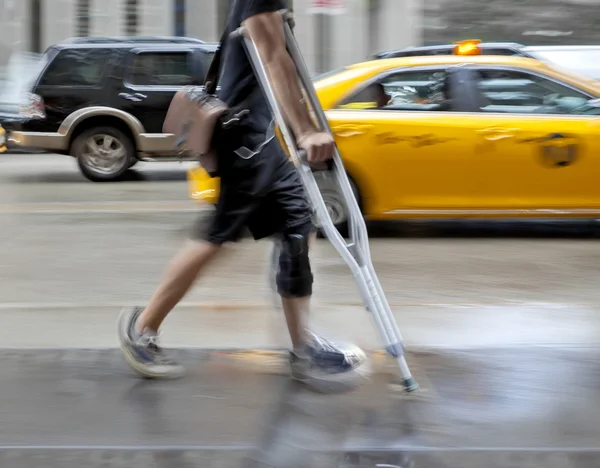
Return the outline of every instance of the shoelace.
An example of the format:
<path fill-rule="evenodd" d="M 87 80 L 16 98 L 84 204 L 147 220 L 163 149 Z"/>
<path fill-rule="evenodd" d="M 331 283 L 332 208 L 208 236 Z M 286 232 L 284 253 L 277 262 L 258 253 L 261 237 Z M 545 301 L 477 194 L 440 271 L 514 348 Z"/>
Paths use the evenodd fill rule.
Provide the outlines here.
<path fill-rule="evenodd" d="M 336 354 L 342 355 L 345 363 L 349 364 L 353 364 L 358 362 L 358 358 L 351 350 L 345 349 L 341 349 L 340 346 L 334 343 L 311 332 L 312 340 L 313 344 L 320 349 L 324 351 Z"/>
<path fill-rule="evenodd" d="M 140 346 L 144 347 L 151 354 L 154 359 L 154 362 L 158 364 L 172 364 L 174 361 L 167 356 L 162 348 L 158 344 L 158 340 L 160 336 L 160 332 L 155 335 L 148 334 L 140 336 L 137 343 Z"/>

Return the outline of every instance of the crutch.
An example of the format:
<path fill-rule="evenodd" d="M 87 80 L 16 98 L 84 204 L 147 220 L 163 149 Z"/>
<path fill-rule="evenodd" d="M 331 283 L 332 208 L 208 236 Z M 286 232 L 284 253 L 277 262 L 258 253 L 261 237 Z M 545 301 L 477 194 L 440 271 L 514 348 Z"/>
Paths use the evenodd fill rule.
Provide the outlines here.
<path fill-rule="evenodd" d="M 317 219 L 326 236 L 349 267 L 355 279 L 366 308 L 371 314 L 385 345 L 385 349 L 396 361 L 402 376 L 404 388 L 408 393 L 417 390 L 419 386 L 411 374 L 405 358 L 403 340 L 371 261 L 366 224 L 354 195 L 337 148 L 334 153 L 331 169 L 348 208 L 348 218 L 350 239 L 348 243 L 336 229 L 330 217 L 311 168 L 306 158 L 306 154 L 298 149 L 277 102 L 263 63 L 256 46 L 242 26 L 232 33 L 232 39 L 241 38 L 252 66 L 286 144 L 292 161 L 298 170 L 308 196 L 316 212 Z M 293 17 L 288 11 L 282 10 L 285 37 L 288 51 L 297 69 L 301 84 L 304 88 L 320 129 L 331 133 L 326 116 L 320 104 L 308 70 L 292 32 L 293 24 Z"/>

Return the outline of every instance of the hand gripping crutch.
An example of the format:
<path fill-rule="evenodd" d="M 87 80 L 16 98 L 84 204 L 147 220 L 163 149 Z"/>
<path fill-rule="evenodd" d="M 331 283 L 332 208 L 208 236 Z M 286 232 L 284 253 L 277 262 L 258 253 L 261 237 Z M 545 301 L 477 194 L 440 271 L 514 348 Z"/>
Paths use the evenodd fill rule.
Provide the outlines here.
<path fill-rule="evenodd" d="M 335 150 L 331 169 L 348 208 L 348 219 L 350 235 L 349 243 L 344 239 L 335 227 L 330 217 L 311 168 L 306 159 L 306 155 L 296 147 L 295 141 L 279 107 L 257 48 L 242 26 L 231 34 L 234 38 L 242 38 L 248 56 L 261 87 L 268 101 L 276 122 L 288 148 L 291 159 L 298 170 L 308 196 L 316 212 L 317 219 L 327 237 L 351 270 L 367 310 L 372 316 L 384 342 L 386 351 L 396 360 L 403 379 L 405 390 L 409 392 L 416 390 L 418 385 L 411 374 L 404 355 L 403 340 L 380 283 L 372 265 L 366 225 L 350 184 L 337 148 Z M 300 81 L 305 91 L 319 128 L 323 131 L 331 132 L 326 116 L 321 106 L 307 68 L 292 32 L 293 20 L 291 13 L 282 10 L 284 29 L 288 51 L 297 69 Z"/>

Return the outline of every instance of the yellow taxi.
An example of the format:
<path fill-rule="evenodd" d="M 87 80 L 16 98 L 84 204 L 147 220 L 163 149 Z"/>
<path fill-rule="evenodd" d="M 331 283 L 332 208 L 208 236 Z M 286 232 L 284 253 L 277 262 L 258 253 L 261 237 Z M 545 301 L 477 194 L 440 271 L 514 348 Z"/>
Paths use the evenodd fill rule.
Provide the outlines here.
<path fill-rule="evenodd" d="M 3 153 L 7 151 L 6 140 L 6 132 L 2 126 L 0 126 L 0 153 Z"/>
<path fill-rule="evenodd" d="M 365 217 L 374 220 L 406 218 L 516 217 L 598 217 L 600 211 L 600 82 L 557 70 L 532 58 L 480 55 L 472 45 L 458 44 L 466 53 L 451 55 L 381 59 L 352 65 L 316 80 L 315 86 Z M 218 179 L 211 179 L 199 168 L 188 172 L 190 197 L 215 203 L 218 196 Z M 329 190 L 325 201 L 339 217 L 334 223 L 345 221 L 338 194 Z"/>

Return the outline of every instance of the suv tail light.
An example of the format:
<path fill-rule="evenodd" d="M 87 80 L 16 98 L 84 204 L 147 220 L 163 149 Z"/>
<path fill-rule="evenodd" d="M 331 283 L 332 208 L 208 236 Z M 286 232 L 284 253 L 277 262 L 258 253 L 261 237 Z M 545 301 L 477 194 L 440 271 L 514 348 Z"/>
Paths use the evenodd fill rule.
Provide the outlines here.
<path fill-rule="evenodd" d="M 19 114 L 23 117 L 37 119 L 43 119 L 46 117 L 44 101 L 42 97 L 36 94 L 31 93 L 27 93 L 24 98 L 24 101 L 19 110 Z"/>

